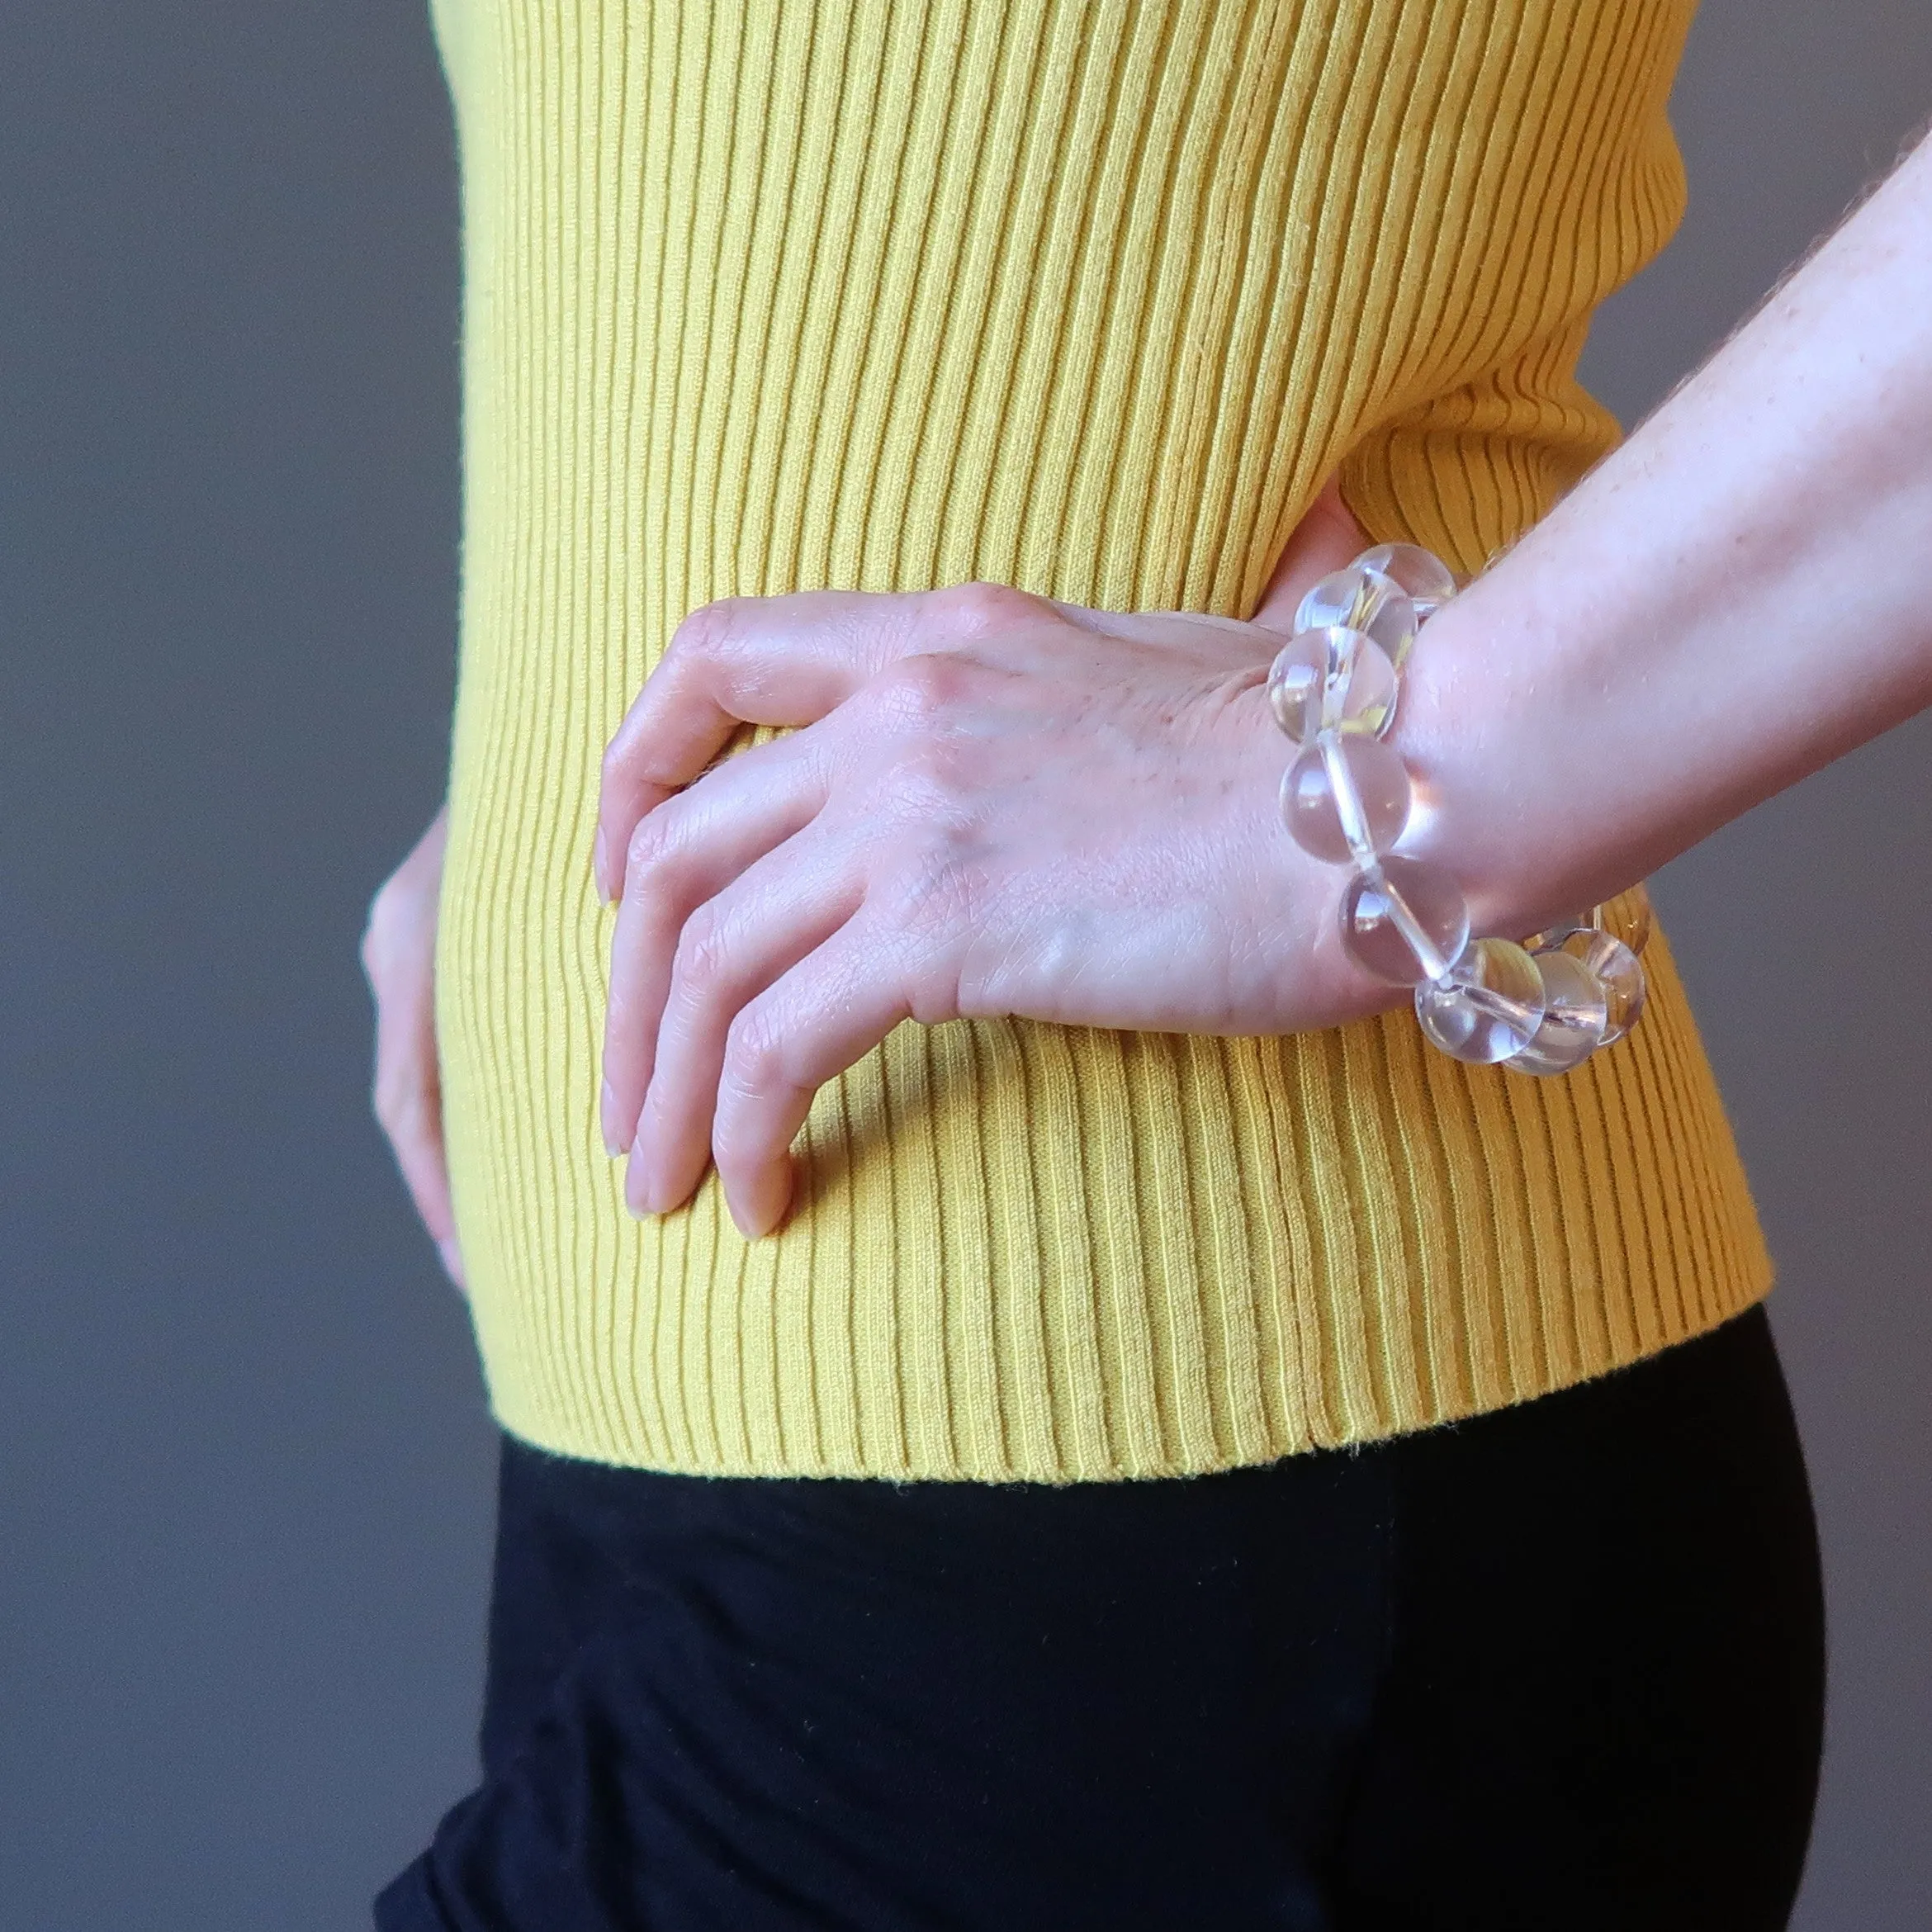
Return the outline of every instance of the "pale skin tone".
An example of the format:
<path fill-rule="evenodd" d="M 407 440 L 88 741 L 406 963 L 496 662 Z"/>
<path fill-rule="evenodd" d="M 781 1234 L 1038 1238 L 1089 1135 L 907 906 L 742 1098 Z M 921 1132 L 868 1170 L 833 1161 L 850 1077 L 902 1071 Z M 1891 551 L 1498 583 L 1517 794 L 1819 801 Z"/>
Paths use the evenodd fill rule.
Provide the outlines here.
<path fill-rule="evenodd" d="M 1264 678 L 1305 586 L 1366 543 L 1332 485 L 1298 528 L 1252 621 L 1089 611 L 989 584 L 895 595 L 823 591 L 708 604 L 680 626 L 606 750 L 593 869 L 599 893 L 616 902 L 600 1124 L 634 1213 L 680 1207 L 713 1163 L 736 1225 L 752 1237 L 782 1224 L 793 1184 L 790 1145 L 817 1091 L 901 1023 L 1002 1015 L 1116 1028 L 1270 1035 L 1338 1025 L 1408 1000 L 1349 961 L 1333 924 L 1342 874 L 1300 853 L 1276 817 L 1276 789 L 1290 751 L 1270 717 Z M 1400 849 L 1447 864 L 1465 887 L 1475 930 L 1518 935 L 1628 886 L 1755 805 L 1932 702 L 1932 142 L 1923 142 L 1731 341 L 1504 557 L 1431 621 L 1410 661 L 1392 738 L 1416 779 L 1418 808 Z M 443 1156 L 429 979 L 442 814 L 373 904 L 363 952 L 378 1003 L 376 1107 L 424 1219 L 460 1281 Z M 795 727 L 770 743 L 710 763 L 741 720 Z"/>

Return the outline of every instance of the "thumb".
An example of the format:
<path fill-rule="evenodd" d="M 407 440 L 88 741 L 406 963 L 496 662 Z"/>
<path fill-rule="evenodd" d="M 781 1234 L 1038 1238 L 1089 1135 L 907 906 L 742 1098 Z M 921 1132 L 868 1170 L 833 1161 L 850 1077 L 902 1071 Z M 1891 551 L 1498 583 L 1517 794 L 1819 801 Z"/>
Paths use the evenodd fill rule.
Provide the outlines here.
<path fill-rule="evenodd" d="M 1371 545 L 1369 537 L 1341 497 L 1338 472 L 1330 477 L 1290 536 L 1262 599 L 1249 621 L 1285 637 L 1294 632 L 1295 612 L 1307 590 L 1320 578 L 1346 566 Z"/>

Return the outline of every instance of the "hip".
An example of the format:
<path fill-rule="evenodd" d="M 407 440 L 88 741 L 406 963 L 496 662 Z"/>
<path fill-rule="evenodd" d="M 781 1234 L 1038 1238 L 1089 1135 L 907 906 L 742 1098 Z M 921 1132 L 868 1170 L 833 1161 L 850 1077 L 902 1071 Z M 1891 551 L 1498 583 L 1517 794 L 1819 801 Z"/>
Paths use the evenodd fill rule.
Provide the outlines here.
<path fill-rule="evenodd" d="M 692 1928 L 1121 1927 L 1784 1924 L 1802 1863 L 1817 1771 L 1823 1683 L 1821 1589 L 1806 1474 L 1768 1324 L 1756 1309 L 1628 1369 L 1455 1428 L 1189 1480 L 1056 1487 L 691 1478 L 595 1466 L 504 1441 L 482 1782 L 386 1900 L 382 1925 Z"/>

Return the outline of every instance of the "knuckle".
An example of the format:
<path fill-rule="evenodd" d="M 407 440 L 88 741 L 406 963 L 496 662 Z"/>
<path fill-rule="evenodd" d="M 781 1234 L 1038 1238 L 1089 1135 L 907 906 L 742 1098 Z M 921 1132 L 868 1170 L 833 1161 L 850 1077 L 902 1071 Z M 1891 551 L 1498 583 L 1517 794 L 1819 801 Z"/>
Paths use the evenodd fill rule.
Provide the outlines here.
<path fill-rule="evenodd" d="M 973 667 L 957 656 L 943 652 L 921 652 L 898 660 L 881 679 L 881 695 L 891 716 L 901 726 L 929 730 L 962 705 L 973 685 Z"/>
<path fill-rule="evenodd" d="M 680 935 L 674 960 L 674 975 L 680 983 L 689 988 L 701 990 L 717 983 L 727 968 L 729 945 L 728 933 L 723 919 L 708 905 L 698 908 L 688 918 Z"/>
<path fill-rule="evenodd" d="M 973 580 L 930 593 L 938 612 L 950 631 L 965 637 L 979 637 L 1037 617 L 1044 607 L 1040 599 L 1014 586 L 983 580 Z"/>
<path fill-rule="evenodd" d="M 388 987 L 395 952 L 388 920 L 372 916 L 364 929 L 358 948 L 359 962 L 372 988 L 379 995 Z"/>
<path fill-rule="evenodd" d="M 748 1096 L 765 1096 L 783 1089 L 788 1076 L 785 1036 L 769 1018 L 755 1009 L 747 1009 L 735 1019 L 727 1031 L 722 1077 L 732 1091 Z M 724 1153 L 744 1152 L 751 1134 L 735 1113 L 720 1112 L 717 1126 Z"/>
<path fill-rule="evenodd" d="M 626 882 L 632 884 L 660 871 L 675 855 L 680 845 L 678 818 L 669 801 L 648 812 L 633 829 L 626 849 Z"/>
<path fill-rule="evenodd" d="M 358 945 L 358 958 L 373 987 L 392 978 L 428 951 L 434 929 L 434 897 L 405 872 L 397 872 L 383 883 L 369 902 Z"/>
<path fill-rule="evenodd" d="M 741 637 L 746 609 L 750 600 L 741 597 L 724 597 L 701 604 L 685 614 L 676 627 L 666 648 L 667 657 L 674 651 L 681 658 L 696 657 L 717 661 L 728 657 Z"/>

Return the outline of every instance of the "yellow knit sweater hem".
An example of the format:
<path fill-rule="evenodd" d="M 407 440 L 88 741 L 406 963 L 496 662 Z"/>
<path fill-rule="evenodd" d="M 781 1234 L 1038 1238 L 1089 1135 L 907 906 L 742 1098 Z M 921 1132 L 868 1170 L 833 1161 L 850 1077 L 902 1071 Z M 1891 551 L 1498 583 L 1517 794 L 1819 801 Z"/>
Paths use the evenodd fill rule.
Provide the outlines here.
<path fill-rule="evenodd" d="M 1079 1035 L 1083 1060 L 1113 1047 L 1142 1077 L 1166 1058 L 1234 1074 L 1233 1115 L 1264 1114 L 1238 1087 L 1249 1049 L 1286 1048 L 1323 1066 L 1322 1088 L 1352 1064 L 1361 1114 L 1345 1134 L 1362 1163 L 1345 1204 L 1310 1220 L 1349 1219 L 1364 1250 L 1390 1256 L 1375 1276 L 1333 1279 L 1290 1238 L 1216 1279 L 1202 1278 L 1201 1256 L 1232 1253 L 1256 1195 L 1285 1185 L 1267 1133 L 1225 1148 L 1245 1169 L 1191 1188 L 1184 1228 L 1163 1227 L 1161 1191 L 1113 1210 L 1148 1253 L 1177 1257 L 1167 1274 L 1108 1277 L 1096 1268 L 1011 1279 L 996 1247 L 962 1264 L 933 1217 L 930 1242 L 879 1240 L 894 1224 L 843 1200 L 852 1119 L 865 1110 L 868 1063 L 822 1092 L 802 1139 L 799 1200 L 779 1235 L 748 1243 L 731 1224 L 713 1171 L 689 1205 L 632 1230 L 660 1258 L 637 1289 L 573 1297 L 575 1334 L 485 1333 L 494 1416 L 509 1433 L 552 1452 L 612 1465 L 698 1474 L 1060 1483 L 1202 1474 L 1419 1430 L 1504 1407 L 1593 1378 L 1713 1328 L 1765 1296 L 1774 1273 L 1662 929 L 1647 948 L 1650 1003 L 1633 1035 L 1555 1081 L 1459 1065 L 1428 1049 L 1406 1008 L 1326 1033 L 1266 1042 L 979 1022 L 902 1028 L 870 1058 L 922 1057 L 943 1036 L 1013 1027 L 1024 1035 Z M 1431 1190 L 1396 1173 L 1377 1120 L 1413 1120 L 1431 1082 L 1474 1101 L 1470 1125 L 1508 1147 L 1490 1172 L 1450 1159 L 1447 1216 L 1410 1217 Z M 946 1224 L 995 1214 L 994 1191 L 1038 1167 L 1025 1136 L 945 1195 Z M 877 1167 L 888 1178 L 930 1156 L 930 1133 L 907 1117 Z M 1523 1218 L 1498 1178 L 1547 1188 L 1554 1214 Z M 494 1285 L 490 1307 L 520 1305 L 555 1320 L 555 1302 Z M 1120 1148 L 1063 1144 L 1076 1175 Z M 945 1131 L 945 1088 L 928 1084 L 923 1106 Z"/>

